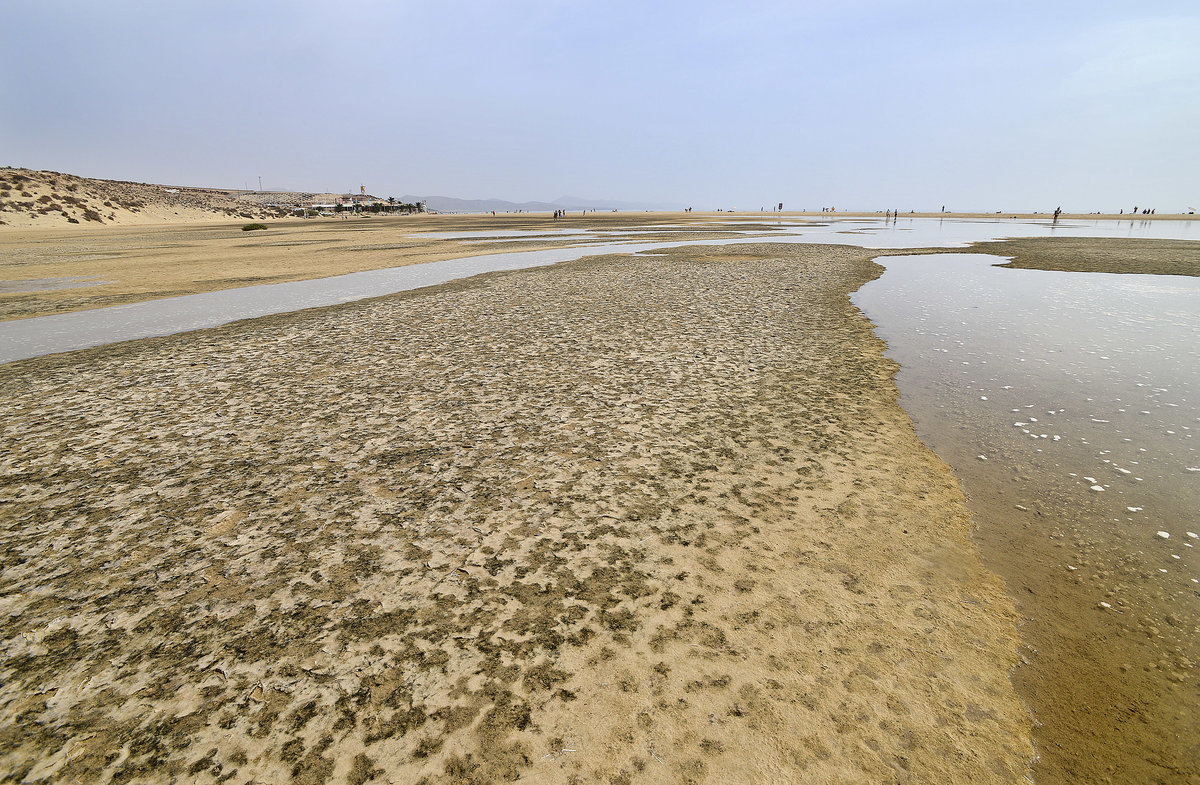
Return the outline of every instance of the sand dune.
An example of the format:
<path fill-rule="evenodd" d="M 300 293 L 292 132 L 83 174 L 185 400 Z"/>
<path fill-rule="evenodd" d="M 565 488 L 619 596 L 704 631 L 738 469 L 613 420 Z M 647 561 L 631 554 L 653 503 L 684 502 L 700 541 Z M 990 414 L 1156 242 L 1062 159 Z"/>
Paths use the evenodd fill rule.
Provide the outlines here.
<path fill-rule="evenodd" d="M 280 211 L 254 203 L 236 199 L 223 190 L 93 179 L 55 172 L 5 167 L 0 169 L 0 226 L 17 228 L 63 228 L 75 225 L 100 224 L 135 225 L 174 223 L 207 222 L 233 218 L 258 218 L 279 217 Z"/>

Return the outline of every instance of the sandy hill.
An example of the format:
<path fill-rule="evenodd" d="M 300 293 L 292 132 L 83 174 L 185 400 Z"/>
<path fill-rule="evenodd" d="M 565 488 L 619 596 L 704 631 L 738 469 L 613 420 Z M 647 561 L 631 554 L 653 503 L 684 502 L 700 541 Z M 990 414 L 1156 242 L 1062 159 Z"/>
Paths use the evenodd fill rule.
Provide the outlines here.
<path fill-rule="evenodd" d="M 283 211 L 237 198 L 229 192 L 217 189 L 195 188 L 86 178 L 55 172 L 5 167 L 0 169 L 0 225 L 18 227 L 64 227 L 75 224 L 155 224 L 165 222 L 217 221 L 226 218 L 254 219 L 276 217 Z"/>

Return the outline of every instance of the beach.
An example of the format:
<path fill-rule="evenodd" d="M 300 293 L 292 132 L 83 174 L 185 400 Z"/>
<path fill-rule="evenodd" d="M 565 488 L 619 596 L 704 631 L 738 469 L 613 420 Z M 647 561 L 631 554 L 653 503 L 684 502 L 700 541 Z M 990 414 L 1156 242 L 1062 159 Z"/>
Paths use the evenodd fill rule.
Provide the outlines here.
<path fill-rule="evenodd" d="M 0 785 L 494 785 L 805 785 L 1200 785 L 1200 158 L 1194 157 L 1200 11 L 1191 4 L 870 4 L 575 4 L 267 3 L 78 6 L 19 3 L 8 9 L 0 177 Z"/>
<path fill-rule="evenodd" d="M 953 781 L 1190 780 L 1196 753 L 1189 740 L 1194 602 L 1159 591 L 1145 576 L 1161 572 L 1127 535 L 1110 538 L 1102 514 L 1052 484 L 1034 482 L 1008 435 L 965 430 L 979 417 L 930 400 L 914 435 L 912 400 L 901 409 L 893 362 L 850 296 L 882 271 L 871 259 L 908 254 L 996 253 L 1020 269 L 1195 276 L 1200 270 L 1195 240 L 1119 236 L 1148 224 L 1121 222 L 844 221 L 720 214 L 427 216 L 274 222 L 252 233 L 231 222 L 0 231 L 0 311 L 7 320 L 478 255 L 572 247 L 592 257 L 543 268 L 492 273 L 402 293 L 2 365 L 6 541 L 3 766 L 16 781 L 501 781 Z M 968 237 L 1083 232 L 1110 234 L 972 242 Z M 633 255 L 612 243 L 670 243 Z M 1010 464 L 979 459 L 981 438 Z"/>
<path fill-rule="evenodd" d="M 267 3 L 78 6 L 18 3 L 8 10 L 0 175 L 0 785 L 493 785 L 796 785 L 1200 785 L 1200 158 L 1194 157 L 1200 11 L 1191 4 L 870 4 L 573 4 Z"/>
<path fill-rule="evenodd" d="M 1017 617 L 999 579 L 982 567 L 957 479 L 917 438 L 897 399 L 893 364 L 848 295 L 880 271 L 863 248 L 749 245 L 594 258 L 543 269 L 491 275 L 390 297 L 3 365 L 6 508 L 4 766 L 14 781 L 369 781 L 694 782 L 1019 781 L 1033 762 L 1029 716 L 1007 677 L 1018 658 Z"/>

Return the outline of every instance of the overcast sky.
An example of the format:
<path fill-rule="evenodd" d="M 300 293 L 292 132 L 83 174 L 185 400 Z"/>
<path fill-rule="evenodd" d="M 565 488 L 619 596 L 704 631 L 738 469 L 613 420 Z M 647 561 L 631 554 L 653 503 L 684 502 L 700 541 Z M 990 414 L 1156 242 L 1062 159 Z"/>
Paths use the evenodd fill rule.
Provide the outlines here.
<path fill-rule="evenodd" d="M 1169 212 L 1200 206 L 1200 1 L 926 2 L 658 2 L 496 2 L 307 2 L 12 1 L 0 8 L 0 164 L 168 184 L 269 188 L 344 191 L 364 185 L 370 192 L 544 201 L 564 195 L 661 203 L 677 207 L 754 209 L 783 200 L 786 208 L 1017 210 L 1128 210 L 1135 204 Z"/>

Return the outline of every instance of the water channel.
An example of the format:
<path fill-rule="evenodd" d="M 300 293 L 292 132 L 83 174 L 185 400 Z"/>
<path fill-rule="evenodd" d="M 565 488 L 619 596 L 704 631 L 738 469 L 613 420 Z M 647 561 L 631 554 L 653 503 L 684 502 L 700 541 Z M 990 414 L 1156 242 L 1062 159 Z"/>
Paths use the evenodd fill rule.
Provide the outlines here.
<path fill-rule="evenodd" d="M 897 383 L 922 440 L 949 464 L 964 484 L 985 563 L 1003 577 L 1023 619 L 1023 660 L 1013 677 L 1038 719 L 1039 781 L 1192 782 L 1200 764 L 1195 668 L 1200 651 L 1200 538 L 1200 279 L 1175 276 L 1120 275 L 1004 269 L 992 265 L 1006 260 L 981 254 L 881 257 L 886 273 L 857 292 L 853 300 L 871 319 L 900 367 Z"/>

